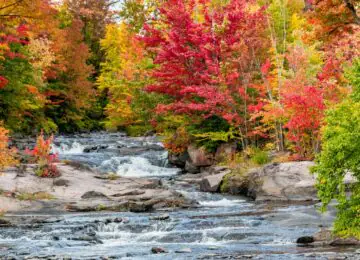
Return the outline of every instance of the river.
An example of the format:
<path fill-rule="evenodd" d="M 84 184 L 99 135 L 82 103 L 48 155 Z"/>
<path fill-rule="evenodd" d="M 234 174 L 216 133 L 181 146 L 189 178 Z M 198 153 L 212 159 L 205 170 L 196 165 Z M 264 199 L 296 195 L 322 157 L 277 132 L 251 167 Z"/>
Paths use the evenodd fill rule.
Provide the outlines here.
<path fill-rule="evenodd" d="M 166 187 L 177 190 L 199 202 L 200 207 L 195 209 L 174 209 L 166 212 L 171 217 L 166 220 L 151 220 L 151 216 L 156 216 L 164 212 L 144 213 L 94 213 L 68 214 L 60 216 L 52 216 L 54 220 L 45 222 L 0 229 L 0 259 L 163 259 L 244 259 L 248 257 L 255 259 L 329 259 L 325 256 L 334 254 L 336 248 L 326 247 L 299 247 L 295 242 L 298 237 L 313 234 L 323 227 L 331 225 L 333 214 L 319 214 L 314 205 L 295 205 L 275 207 L 264 204 L 258 204 L 244 197 L 205 193 L 199 192 L 196 186 L 185 183 L 179 179 L 180 170 L 167 164 L 167 153 L 155 137 L 130 138 L 121 133 L 93 133 L 77 135 L 56 137 L 53 149 L 63 159 L 81 162 L 102 172 L 110 172 L 129 177 L 160 178 Z M 154 255 L 150 250 L 154 247 L 164 248 L 168 253 Z M 121 218 L 122 223 L 107 220 Z M 24 219 L 35 216 L 23 215 Z M 86 239 L 92 237 L 97 239 Z"/>

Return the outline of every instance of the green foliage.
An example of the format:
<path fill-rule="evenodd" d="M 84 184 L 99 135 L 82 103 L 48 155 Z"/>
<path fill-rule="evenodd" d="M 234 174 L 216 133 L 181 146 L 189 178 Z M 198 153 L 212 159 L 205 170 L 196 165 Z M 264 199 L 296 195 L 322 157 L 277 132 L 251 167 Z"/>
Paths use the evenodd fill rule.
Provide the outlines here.
<path fill-rule="evenodd" d="M 147 132 L 151 130 L 153 130 L 152 129 L 151 125 L 130 125 L 126 127 L 125 130 L 128 135 L 133 137 L 142 136 Z"/>
<path fill-rule="evenodd" d="M 207 151 L 211 152 L 215 152 L 218 146 L 222 143 L 228 142 L 237 138 L 237 132 L 234 128 L 229 125 L 227 121 L 220 117 L 216 116 L 212 116 L 204 120 L 198 124 L 190 125 L 187 129 L 190 135 L 192 135 L 199 146 L 203 146 Z"/>
<path fill-rule="evenodd" d="M 16 196 L 17 199 L 23 201 L 27 201 L 44 200 L 54 200 L 55 198 L 54 196 L 48 193 L 44 192 L 38 192 L 34 193 L 21 193 Z"/>
<path fill-rule="evenodd" d="M 266 164 L 270 162 L 270 160 L 269 156 L 267 152 L 262 150 L 258 148 L 255 148 L 254 151 L 253 155 L 251 157 L 251 161 L 257 165 L 262 165 Z"/>
<path fill-rule="evenodd" d="M 346 188 L 344 182 L 345 175 L 350 172 L 358 181 L 360 177 L 360 100 L 358 99 L 360 90 L 360 82 L 358 77 L 360 69 L 359 57 L 354 63 L 353 67 L 348 71 L 347 76 L 353 87 L 353 92 L 350 99 L 344 101 L 333 109 L 328 111 L 326 117 L 326 125 L 323 132 L 323 150 L 316 160 L 317 164 L 313 167 L 312 171 L 318 174 L 317 179 L 318 196 L 323 203 L 323 211 L 333 198 L 339 201 L 337 218 L 334 225 L 336 233 L 342 236 L 355 236 L 360 239 L 360 223 L 359 219 L 360 207 L 360 185 L 358 182 L 350 186 L 350 194 L 346 194 Z"/>

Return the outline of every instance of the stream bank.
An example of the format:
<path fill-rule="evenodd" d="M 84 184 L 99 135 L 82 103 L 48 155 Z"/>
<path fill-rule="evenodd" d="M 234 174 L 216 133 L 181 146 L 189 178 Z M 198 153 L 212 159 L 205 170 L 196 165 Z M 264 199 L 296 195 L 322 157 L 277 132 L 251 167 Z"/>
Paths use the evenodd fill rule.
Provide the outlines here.
<path fill-rule="evenodd" d="M 74 202 L 85 201 L 92 202 L 116 194 L 137 198 L 143 203 L 144 196 L 159 196 L 163 191 L 165 199 L 180 198 L 188 203 L 186 207 L 161 204 L 154 204 L 150 212 L 117 212 L 109 211 L 77 212 L 62 211 L 58 208 L 53 209 L 43 201 L 34 201 L 42 207 L 36 211 L 36 206 L 30 206 L 27 211 L 8 211 L 4 218 L 11 223 L 0 228 L 0 259 L 165 259 L 307 259 L 334 259 L 338 258 L 359 259 L 359 246 L 336 247 L 326 244 L 318 244 L 311 246 L 299 246 L 296 242 L 299 237 L 310 236 L 322 229 L 330 227 L 334 218 L 334 209 L 322 215 L 317 210 L 317 205 L 313 203 L 270 203 L 262 201 L 257 202 L 243 196 L 235 196 L 199 191 L 200 175 L 180 174 L 181 170 L 168 164 L 166 152 L 155 137 L 137 138 L 126 137 L 122 134 L 93 133 L 89 134 L 57 137 L 55 141 L 54 151 L 58 152 L 62 160 L 67 160 L 72 163 L 62 166 L 78 182 L 73 190 Z M 135 185 L 129 192 L 117 190 L 121 179 L 127 185 Z M 100 179 L 93 177 L 110 173 L 120 176 L 117 180 Z M 62 198 L 61 191 L 70 192 L 66 186 L 54 187 L 59 202 Z M 89 180 L 103 184 L 94 189 L 84 191 Z M 76 169 L 74 162 L 79 165 L 85 165 L 92 170 Z M 111 194 L 104 190 L 103 185 L 110 187 Z M 63 185 L 70 178 L 62 175 Z M 39 190 L 44 184 L 42 179 L 38 183 Z M 123 196 L 114 196 L 114 200 L 123 199 Z M 140 186 L 133 184 L 133 180 L 140 182 Z M 82 198 L 88 191 L 100 192 L 88 194 Z"/>

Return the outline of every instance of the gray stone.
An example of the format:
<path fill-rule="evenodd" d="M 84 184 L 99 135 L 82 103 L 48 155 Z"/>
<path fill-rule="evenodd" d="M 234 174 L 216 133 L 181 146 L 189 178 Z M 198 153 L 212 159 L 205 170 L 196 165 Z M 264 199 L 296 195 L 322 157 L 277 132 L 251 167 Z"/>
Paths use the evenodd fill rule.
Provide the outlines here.
<path fill-rule="evenodd" d="M 153 216 L 148 219 L 153 220 L 159 220 L 161 221 L 170 219 L 170 216 L 167 214 L 162 214 L 164 215 L 154 216 Z"/>
<path fill-rule="evenodd" d="M 223 180 L 224 176 L 228 174 L 229 172 L 226 171 L 221 173 L 204 177 L 200 183 L 200 190 L 206 192 L 215 192 L 219 191 L 220 186 Z"/>
<path fill-rule="evenodd" d="M 250 172 L 247 177 L 248 181 L 248 191 L 247 195 L 259 201 L 279 200 L 282 201 L 318 201 L 315 185 L 316 180 L 315 176 L 311 174 L 309 168 L 315 164 L 309 161 L 304 161 L 302 162 L 274 163 Z"/>
<path fill-rule="evenodd" d="M 353 238 L 339 238 L 335 239 L 332 241 L 330 243 L 331 246 L 351 246 L 356 245 L 356 246 L 360 245 L 360 241 L 358 239 L 351 237 Z"/>
<path fill-rule="evenodd" d="M 85 193 L 80 197 L 83 199 L 101 198 L 107 198 L 107 196 L 100 192 L 94 191 L 89 191 Z"/>
<path fill-rule="evenodd" d="M 211 166 L 214 162 L 214 155 L 206 151 L 205 148 L 201 147 L 197 147 L 194 145 L 190 145 L 187 150 L 192 163 L 194 166 L 201 167 Z"/>
<path fill-rule="evenodd" d="M 57 179 L 53 181 L 53 185 L 56 186 L 69 186 L 70 181 L 65 179 Z"/>
<path fill-rule="evenodd" d="M 192 174 L 196 174 L 200 172 L 200 168 L 194 165 L 191 161 L 187 160 L 185 164 L 185 171 Z"/>
<path fill-rule="evenodd" d="M 155 254 L 166 253 L 168 252 L 164 249 L 159 247 L 153 247 L 151 250 L 152 253 Z"/>
<path fill-rule="evenodd" d="M 176 166 L 180 168 L 184 168 L 186 163 L 189 159 L 190 158 L 188 153 L 186 152 L 179 154 L 169 153 L 168 156 L 168 160 L 171 164 Z"/>

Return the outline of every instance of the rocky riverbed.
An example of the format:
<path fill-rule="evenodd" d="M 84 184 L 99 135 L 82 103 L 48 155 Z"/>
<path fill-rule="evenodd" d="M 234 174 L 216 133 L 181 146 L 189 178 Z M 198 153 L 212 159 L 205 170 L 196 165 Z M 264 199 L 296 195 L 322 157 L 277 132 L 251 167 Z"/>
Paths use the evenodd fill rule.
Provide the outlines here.
<path fill-rule="evenodd" d="M 8 210 L 0 222 L 0 259 L 180 259 L 360 259 L 359 245 L 353 242 L 339 248 L 339 240 L 334 244 L 335 238 L 324 235 L 334 219 L 335 210 L 331 208 L 326 214 L 319 214 L 317 202 L 310 191 L 303 192 L 312 199 L 301 199 L 298 191 L 288 188 L 293 184 L 299 185 L 299 191 L 305 186 L 311 187 L 311 176 L 296 178 L 307 171 L 307 162 L 296 165 L 270 165 L 256 171 L 244 188 L 244 182 L 235 178 L 230 183 L 236 196 L 220 194 L 216 192 L 223 181 L 229 173 L 227 168 L 212 167 L 197 174 L 182 174 L 180 169 L 167 164 L 167 154 L 155 137 L 130 138 L 120 134 L 97 133 L 56 138 L 53 150 L 59 153 L 60 158 L 68 161 L 58 166 L 63 176 L 56 179 L 39 179 L 33 175 L 33 166 L 29 165 L 26 170 L 10 169 L 0 177 L 0 208 Z M 31 145 L 31 139 L 20 142 L 23 146 Z M 290 173 L 294 176 L 279 174 L 275 172 Z M 263 178 L 270 177 L 269 182 Z"/>

